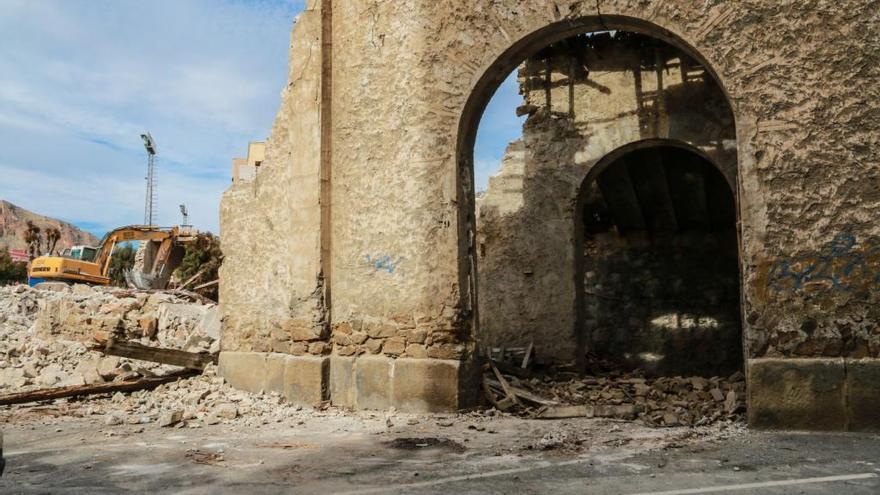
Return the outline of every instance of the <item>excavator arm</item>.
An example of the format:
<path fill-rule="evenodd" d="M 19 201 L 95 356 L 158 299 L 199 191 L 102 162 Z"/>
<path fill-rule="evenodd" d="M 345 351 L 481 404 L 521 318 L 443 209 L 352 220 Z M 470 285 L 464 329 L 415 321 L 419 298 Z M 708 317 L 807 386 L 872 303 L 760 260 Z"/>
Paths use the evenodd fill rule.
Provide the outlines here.
<path fill-rule="evenodd" d="M 143 226 L 126 226 L 114 230 L 105 236 L 100 246 L 96 262 L 101 267 L 100 272 L 103 277 L 108 277 L 112 255 L 116 247 L 120 242 L 143 241 L 157 241 L 162 243 L 173 244 L 173 240 L 177 237 L 178 227 L 175 227 L 170 230 L 163 230 L 155 227 Z"/>
<path fill-rule="evenodd" d="M 185 252 L 183 244 L 197 239 L 198 232 L 191 228 L 178 226 L 167 229 L 160 229 L 155 227 L 137 226 L 130 226 L 117 229 L 109 234 L 105 240 L 107 259 L 100 260 L 103 276 L 108 277 L 113 250 L 118 242 L 138 241 L 142 242 L 135 267 L 125 273 L 126 282 L 140 289 L 161 289 L 166 286 L 174 269 L 180 264 Z M 105 250 L 102 245 L 101 257 Z"/>

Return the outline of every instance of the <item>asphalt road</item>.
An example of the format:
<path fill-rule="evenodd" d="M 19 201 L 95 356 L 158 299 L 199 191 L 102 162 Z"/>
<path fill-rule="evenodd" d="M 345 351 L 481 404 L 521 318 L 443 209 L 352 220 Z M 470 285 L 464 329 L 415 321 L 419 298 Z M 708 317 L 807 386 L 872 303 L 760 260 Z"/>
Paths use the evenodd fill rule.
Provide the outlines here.
<path fill-rule="evenodd" d="M 445 438 L 436 426 L 419 425 L 395 431 L 359 429 L 325 419 L 298 431 L 270 427 L 255 431 L 239 429 L 149 429 L 121 426 L 114 430 L 87 423 L 65 424 L 57 429 L 51 426 L 5 426 L 7 471 L 0 481 L 0 493 L 249 493 L 372 494 L 376 493 L 535 494 L 662 494 L 673 495 L 697 493 L 788 494 L 880 494 L 880 436 L 864 434 L 805 434 L 750 432 L 680 441 L 666 439 L 647 448 L 645 432 L 640 430 L 641 440 L 627 438 L 625 425 L 622 434 L 594 448 L 541 450 L 526 448 L 494 450 L 494 444 L 516 444 L 517 427 L 524 432 L 534 424 L 510 422 L 511 430 L 479 432 L 463 428 Z M 583 423 L 597 432 L 610 428 L 604 423 Z"/>

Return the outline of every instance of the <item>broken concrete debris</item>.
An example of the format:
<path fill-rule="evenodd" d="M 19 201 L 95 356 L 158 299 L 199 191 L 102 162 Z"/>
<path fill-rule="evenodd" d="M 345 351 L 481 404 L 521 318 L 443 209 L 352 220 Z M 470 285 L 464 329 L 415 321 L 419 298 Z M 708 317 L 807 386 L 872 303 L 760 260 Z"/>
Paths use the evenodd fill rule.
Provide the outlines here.
<path fill-rule="evenodd" d="M 636 373 L 610 372 L 603 376 L 582 376 L 576 373 L 552 370 L 542 375 L 527 373 L 534 376 L 524 378 L 498 372 L 498 368 L 493 362 L 484 376 L 484 390 L 488 401 L 496 408 L 539 419 L 559 419 L 579 417 L 636 420 L 648 426 L 702 426 L 725 420 L 742 421 L 745 413 L 745 379 L 741 372 L 737 372 L 727 378 L 717 377 L 669 377 L 647 378 Z"/>
<path fill-rule="evenodd" d="M 136 345 L 190 352 L 215 352 L 219 350 L 219 315 L 216 305 L 193 302 L 190 297 L 164 292 L 134 291 L 76 285 L 52 290 L 42 290 L 21 286 L 0 288 L 0 393 L 22 392 L 55 387 L 70 387 L 129 381 L 138 378 L 164 375 L 177 368 L 152 362 L 104 355 L 89 351 L 95 334 L 114 336 Z"/>
<path fill-rule="evenodd" d="M 301 408 L 291 406 L 277 394 L 252 394 L 232 390 L 216 373 L 216 367 L 207 351 L 215 346 L 210 329 L 215 315 L 208 306 L 183 300 L 172 295 L 74 287 L 52 291 L 17 287 L 0 289 L 0 313 L 3 317 L 0 370 L 4 404 L 53 400 L 75 414 L 105 414 L 105 425 L 154 423 L 164 427 L 195 427 L 237 421 L 261 425 L 284 418 Z M 489 363 L 484 384 L 494 409 L 545 420 L 577 417 L 635 419 L 652 426 L 703 425 L 723 419 L 741 420 L 744 383 L 740 373 L 728 379 L 695 377 L 650 379 L 613 371 L 602 376 L 583 377 L 557 369 L 543 375 L 518 365 L 531 363 L 514 352 L 517 363 Z M 113 395 L 108 408 L 103 401 L 73 402 L 74 398 L 90 394 Z M 63 314 L 47 315 L 40 312 L 63 306 Z M 90 344 L 87 332 L 71 325 L 87 325 L 93 332 Z M 109 349 L 128 357 L 101 355 Z M 175 346 L 174 350 L 157 347 L 162 343 Z M 168 355 L 174 363 L 191 370 L 169 365 Z M 202 340 L 192 345 L 194 335 Z"/>

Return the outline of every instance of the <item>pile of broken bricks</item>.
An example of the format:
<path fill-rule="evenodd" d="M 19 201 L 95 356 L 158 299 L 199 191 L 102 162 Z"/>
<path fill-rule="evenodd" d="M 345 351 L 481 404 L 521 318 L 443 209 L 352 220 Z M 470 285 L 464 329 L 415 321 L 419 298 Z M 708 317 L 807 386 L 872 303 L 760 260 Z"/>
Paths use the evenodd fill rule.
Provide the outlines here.
<path fill-rule="evenodd" d="M 541 374 L 535 373 L 526 368 L 490 360 L 484 367 L 483 390 L 487 401 L 498 410 L 540 419 L 559 419 L 579 417 L 596 417 L 638 421 L 648 426 L 664 427 L 685 426 L 704 426 L 723 421 L 743 422 L 745 410 L 745 379 L 742 373 L 737 372 L 728 377 L 666 377 L 648 378 L 637 372 L 610 371 L 601 375 L 584 375 L 568 371 L 551 369 Z"/>

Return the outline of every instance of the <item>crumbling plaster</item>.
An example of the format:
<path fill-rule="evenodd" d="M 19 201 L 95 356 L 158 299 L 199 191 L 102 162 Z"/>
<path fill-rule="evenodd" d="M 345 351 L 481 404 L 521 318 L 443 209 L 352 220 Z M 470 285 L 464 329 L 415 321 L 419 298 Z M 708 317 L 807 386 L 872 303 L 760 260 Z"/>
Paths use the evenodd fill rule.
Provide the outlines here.
<path fill-rule="evenodd" d="M 434 356 L 455 357 L 474 349 L 475 283 L 472 150 L 478 119 L 495 86 L 525 58 L 550 42 L 579 31 L 629 28 L 690 48 L 714 71 L 734 110 L 737 127 L 745 331 L 751 356 L 794 355 L 799 344 L 827 337 L 851 343 L 856 335 L 865 346 L 801 348 L 806 355 L 880 355 L 878 327 L 877 258 L 870 256 L 880 233 L 876 220 L 880 199 L 880 122 L 877 103 L 880 93 L 880 4 L 870 0 L 751 1 L 621 0 L 578 1 L 316 0 L 300 18 L 293 36 L 290 86 L 286 89 L 261 172 L 254 184 L 231 189 L 224 197 L 221 226 L 226 257 L 221 284 L 225 350 L 281 351 L 296 336 L 323 342 L 326 327 L 394 336 L 393 352 L 427 330 Z M 363 344 L 334 344 L 336 352 L 370 352 Z M 838 259 L 841 251 L 865 269 L 853 270 Z M 846 235 L 843 252 L 833 241 Z M 781 275 L 784 284 L 769 285 Z"/>

